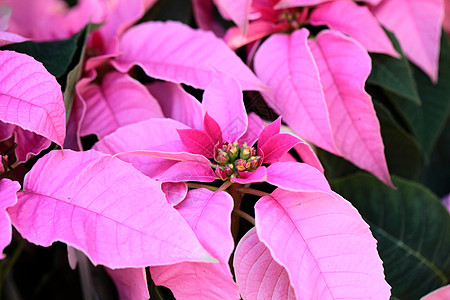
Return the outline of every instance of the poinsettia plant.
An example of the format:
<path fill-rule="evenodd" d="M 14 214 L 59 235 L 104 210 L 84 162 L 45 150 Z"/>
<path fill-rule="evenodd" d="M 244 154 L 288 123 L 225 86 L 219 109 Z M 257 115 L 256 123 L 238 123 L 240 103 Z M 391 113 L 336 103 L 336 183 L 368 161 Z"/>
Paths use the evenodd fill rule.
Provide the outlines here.
<path fill-rule="evenodd" d="M 444 205 L 450 191 L 448 186 L 450 90 L 450 45 L 445 30 L 447 1 L 255 0 L 130 1 L 122 0 L 0 0 L 0 251 L 0 295 L 8 299 L 34 298 L 59 299 L 347 299 L 414 299 L 444 296 L 450 280 L 450 214 Z"/>

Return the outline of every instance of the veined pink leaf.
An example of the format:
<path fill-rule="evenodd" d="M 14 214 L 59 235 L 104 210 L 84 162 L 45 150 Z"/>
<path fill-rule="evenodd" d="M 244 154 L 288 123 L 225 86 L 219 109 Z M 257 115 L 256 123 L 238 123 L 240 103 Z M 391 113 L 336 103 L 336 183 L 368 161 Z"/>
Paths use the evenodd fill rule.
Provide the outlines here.
<path fill-rule="evenodd" d="M 167 82 L 156 81 L 146 86 L 150 92 L 159 102 L 161 108 L 165 116 L 185 124 L 190 127 L 196 129 L 203 129 L 203 123 L 202 121 L 203 117 L 201 103 L 191 95 L 184 91 L 181 85 Z"/>
<path fill-rule="evenodd" d="M 237 183 L 244 184 L 260 182 L 265 182 L 267 179 L 267 170 L 265 166 L 261 166 L 252 172 L 244 172 L 240 173 L 241 177 L 242 178 L 231 178 L 231 181 Z"/>
<path fill-rule="evenodd" d="M 359 42 L 370 52 L 384 53 L 400 59 L 400 56 L 394 48 L 390 40 L 377 20 L 367 7 L 358 5 L 350 0 L 328 2 L 322 5 L 313 10 L 310 17 L 310 23 L 313 25 L 327 25 L 330 29 L 339 31 L 349 35 Z"/>
<path fill-rule="evenodd" d="M 14 181 L 5 178 L 0 180 L 0 259 L 4 259 L 3 249 L 10 244 L 12 235 L 11 221 L 6 209 L 13 206 L 17 203 L 17 199 L 16 192 L 20 189 L 20 185 L 18 182 Z"/>
<path fill-rule="evenodd" d="M 242 46 L 262 38 L 276 31 L 276 25 L 270 22 L 263 20 L 255 20 L 249 24 L 245 36 L 242 32 L 238 27 L 232 27 L 228 29 L 224 38 L 228 46 L 232 49 L 236 49 Z"/>
<path fill-rule="evenodd" d="M 288 134 L 278 134 L 269 138 L 265 144 L 261 147 L 258 147 L 258 154 L 261 155 L 260 152 L 264 153 L 263 163 L 272 163 L 277 161 L 287 152 L 297 144 L 302 143 L 299 139 L 292 135 Z"/>
<path fill-rule="evenodd" d="M 245 35 L 247 30 L 249 16 L 252 0 L 242 0 L 238 1 L 228 0 L 215 0 L 216 5 L 221 9 L 225 11 L 232 21 L 240 28 L 241 32 Z"/>
<path fill-rule="evenodd" d="M 199 154 L 209 158 L 213 156 L 213 149 L 215 145 L 218 141 L 214 141 L 208 134 L 201 130 L 195 129 L 180 129 L 178 131 L 180 139 L 183 144 L 188 151 L 195 154 Z"/>
<path fill-rule="evenodd" d="M 270 138 L 280 133 L 281 125 L 281 117 L 280 117 L 276 119 L 276 120 L 269 124 L 267 124 L 261 132 L 258 138 L 258 148 L 262 148 L 267 142 Z"/>
<path fill-rule="evenodd" d="M 341 299 L 345 298 L 376 299 L 389 299 L 390 289 L 384 278 L 382 262 L 377 253 L 376 242 L 367 225 L 353 206 L 339 195 L 321 192 L 291 192 L 280 189 L 276 189 L 271 195 L 262 197 L 255 206 L 255 214 L 256 228 L 259 238 L 270 250 L 273 258 L 286 269 L 298 299 Z"/>
<path fill-rule="evenodd" d="M 316 41 L 309 41 L 309 45 L 313 54 L 321 75 L 321 80 L 330 114 L 330 118 L 335 142 L 343 157 L 349 160 L 361 168 L 371 172 L 388 185 L 392 186 L 384 152 L 384 147 L 380 131 L 380 127 L 371 98 L 364 90 L 364 86 L 371 69 L 371 59 L 365 50 L 351 39 L 335 31 L 323 31 L 317 36 Z"/>
<path fill-rule="evenodd" d="M 210 166 L 206 164 L 201 164 L 197 162 L 187 161 L 183 161 L 175 164 L 166 169 L 164 172 L 154 178 L 157 179 L 161 182 L 184 182 L 191 181 L 210 182 L 214 181 L 216 177 L 214 174 L 214 172 Z"/>
<path fill-rule="evenodd" d="M 117 72 L 109 72 L 103 79 L 101 86 L 94 84 L 90 85 L 83 91 L 82 96 L 85 101 L 87 106 L 80 133 L 83 137 L 90 134 L 96 134 L 100 139 L 118 129 L 119 127 L 152 118 L 163 118 L 164 116 L 158 102 L 149 92 L 146 87 L 128 75 Z"/>
<path fill-rule="evenodd" d="M 149 22 L 134 26 L 125 32 L 120 41 L 120 51 L 123 53 L 111 62 L 120 72 L 126 72 L 134 65 L 140 65 L 149 76 L 177 83 L 185 83 L 203 89 L 210 84 L 216 69 L 234 76 L 239 82 L 244 90 L 262 90 L 264 86 L 232 50 L 228 48 L 222 40 L 216 37 L 212 33 L 193 29 L 183 24 L 171 21 L 165 22 Z"/>
<path fill-rule="evenodd" d="M 120 128 L 113 133 L 107 136 L 95 144 L 93 148 L 104 153 L 113 154 L 145 150 L 149 150 L 163 152 L 183 152 L 187 151 L 180 141 L 177 129 L 184 129 L 188 126 L 174 120 L 168 119 L 152 119 L 128 125 Z M 162 158 L 139 155 L 119 155 L 120 159 L 133 164 L 133 166 L 145 174 L 151 177 L 157 176 L 162 173 L 178 161 L 173 160 L 169 160 Z"/>
<path fill-rule="evenodd" d="M 288 8 L 292 7 L 307 6 L 311 6 L 327 2 L 338 2 L 335 0 L 280 0 L 275 6 L 276 9 Z M 382 1 L 383 0 L 362 0 L 359 2 L 365 2 L 371 5 L 376 5 Z"/>
<path fill-rule="evenodd" d="M 8 32 L 0 32 L 0 47 L 3 46 L 14 43 L 18 43 L 23 42 L 28 40 L 28 39 L 21 36 L 20 35 Z"/>
<path fill-rule="evenodd" d="M 331 192 L 331 189 L 324 175 L 317 169 L 305 163 L 291 162 L 278 162 L 267 167 L 267 176 L 266 181 L 271 184 L 286 190 L 295 191 L 316 191 Z"/>
<path fill-rule="evenodd" d="M 161 184 L 162 191 L 166 194 L 165 195 L 167 200 L 172 206 L 176 206 L 177 205 L 183 200 L 184 200 L 187 194 L 188 190 L 187 184 L 183 182 L 165 182 Z"/>
<path fill-rule="evenodd" d="M 145 268 L 136 268 L 114 269 L 105 268 L 106 271 L 111 278 L 114 282 L 116 286 L 119 296 L 119 300 L 146 300 L 150 298 L 147 286 L 147 282 Z"/>
<path fill-rule="evenodd" d="M 263 299 L 277 299 L 296 300 L 295 292 L 290 283 L 288 274 L 285 269 L 276 262 L 272 257 L 269 250 L 258 238 L 255 228 L 251 228 L 242 238 L 236 248 L 233 263 L 236 275 L 236 280 L 239 286 L 240 292 L 244 300 Z"/>
<path fill-rule="evenodd" d="M 428 294 L 421 298 L 421 300 L 442 300 L 449 299 L 450 297 L 450 285 L 446 285 Z"/>
<path fill-rule="evenodd" d="M 18 194 L 18 204 L 8 210 L 13 224 L 23 237 L 37 245 L 48 246 L 57 241 L 61 241 L 84 252 L 94 264 L 102 264 L 111 268 L 135 268 L 156 265 L 168 264 L 185 261 L 214 261 L 198 241 L 191 229 L 173 208 L 167 203 L 159 183 L 147 177 L 135 169 L 129 164 L 93 150 L 82 152 L 67 150 L 63 154 L 60 150 L 51 152 L 39 160 L 25 177 L 24 184 L 24 192 Z"/>
<path fill-rule="evenodd" d="M 11 51 L 0 51 L 0 120 L 4 122 L 16 125 L 49 139 L 62 146 L 65 138 L 65 112 L 61 89 L 55 78 L 44 68 L 42 64 L 31 57 L 27 55 Z"/>
<path fill-rule="evenodd" d="M 442 0 L 429 0 L 425 1 L 419 0 L 384 0 L 377 6 L 373 8 L 373 12 L 382 25 L 394 33 L 399 41 L 401 47 L 407 57 L 427 74 L 433 82 L 437 82 L 439 53 L 440 47 L 441 27 L 444 13 Z"/>
<path fill-rule="evenodd" d="M 221 129 L 219 125 L 213 118 L 209 116 L 208 112 L 206 110 L 204 117 L 204 130 L 209 136 L 213 141 L 217 141 L 221 144 L 223 140 L 222 133 Z"/>
<path fill-rule="evenodd" d="M 193 230 L 201 243 L 214 257 L 218 259 L 220 263 L 181 263 L 169 266 L 158 266 L 149 268 L 155 284 L 169 287 L 177 299 L 202 299 L 206 300 L 239 299 L 238 290 L 228 266 L 228 261 L 233 250 L 234 244 L 230 229 L 231 223 L 231 213 L 234 205 L 232 197 L 228 193 L 222 192 L 217 193 L 206 189 L 196 189 L 189 192 L 185 200 L 179 204 L 176 208 Z"/>
<path fill-rule="evenodd" d="M 255 145 L 254 144 L 258 139 L 264 127 L 265 123 L 258 115 L 252 112 L 248 114 L 248 124 L 246 132 L 239 138 L 238 142 L 241 146 L 245 141 L 249 146 Z"/>
<path fill-rule="evenodd" d="M 222 136 L 224 140 L 232 143 L 237 140 L 246 132 L 248 124 L 248 120 L 243 100 L 242 91 L 237 81 L 232 77 L 225 74 L 216 74 L 216 75 L 211 84 L 206 87 L 203 97 L 202 108 L 204 112 L 209 114 L 219 125 L 222 131 Z"/>
<path fill-rule="evenodd" d="M 308 31 L 303 28 L 289 35 L 283 34 L 276 34 L 271 36 L 261 45 L 254 58 L 255 71 L 259 78 L 273 90 L 261 92 L 266 101 L 278 114 L 282 115 L 285 122 L 303 138 L 333 153 L 339 153 L 334 144 L 328 112 L 321 85 L 318 70 L 307 44 Z"/>

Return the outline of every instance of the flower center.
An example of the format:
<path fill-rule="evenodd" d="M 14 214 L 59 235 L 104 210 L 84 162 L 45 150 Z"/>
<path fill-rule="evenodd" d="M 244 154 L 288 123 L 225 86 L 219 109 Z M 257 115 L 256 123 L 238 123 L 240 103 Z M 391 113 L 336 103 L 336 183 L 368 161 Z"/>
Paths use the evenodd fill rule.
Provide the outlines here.
<path fill-rule="evenodd" d="M 278 25 L 282 27 L 281 29 L 284 31 L 291 32 L 300 28 L 305 24 L 308 17 L 308 9 L 306 8 L 291 8 L 287 9 L 284 9 L 279 12 L 278 17 Z"/>
<path fill-rule="evenodd" d="M 215 173 L 220 179 L 224 180 L 235 177 L 241 177 L 241 172 L 254 172 L 262 163 L 261 157 L 256 155 L 257 153 L 255 147 L 248 146 L 245 142 L 241 147 L 237 142 L 232 143 L 224 142 L 216 146 L 214 152 L 214 159 L 218 164 Z"/>

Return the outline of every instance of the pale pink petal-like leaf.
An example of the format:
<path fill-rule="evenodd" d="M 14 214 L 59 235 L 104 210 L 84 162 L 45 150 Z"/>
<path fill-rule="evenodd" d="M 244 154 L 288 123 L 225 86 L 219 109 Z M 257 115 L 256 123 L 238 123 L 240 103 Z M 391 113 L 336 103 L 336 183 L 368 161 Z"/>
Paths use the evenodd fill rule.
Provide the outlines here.
<path fill-rule="evenodd" d="M 185 83 L 197 88 L 205 88 L 210 84 L 216 70 L 233 75 L 239 82 L 244 90 L 262 90 L 264 86 L 232 50 L 228 48 L 224 42 L 212 33 L 193 29 L 183 24 L 171 21 L 165 22 L 149 22 L 134 26 L 125 32 L 120 41 L 120 51 L 123 53 L 111 62 L 120 72 L 126 72 L 134 65 L 140 65 L 147 74 L 152 77 L 178 83 Z"/>
<path fill-rule="evenodd" d="M 254 62 L 256 75 L 273 90 L 262 92 L 268 104 L 279 114 L 283 116 L 283 120 L 296 132 L 302 137 L 320 147 L 335 154 L 339 153 L 334 144 L 328 112 L 317 68 L 310 50 L 307 45 L 307 39 L 309 32 L 303 28 L 289 35 L 283 34 L 276 34 L 269 37 L 260 47 L 255 56 Z"/>
<path fill-rule="evenodd" d="M 147 282 L 145 268 L 136 268 L 114 269 L 105 268 L 106 271 L 111 278 L 114 282 L 116 286 L 119 296 L 119 300 L 146 300 L 150 298 L 147 286 Z"/>
<path fill-rule="evenodd" d="M 234 248 L 234 244 L 230 229 L 231 225 L 231 213 L 234 205 L 232 197 L 228 193 L 222 192 L 217 193 L 206 189 L 197 189 L 189 192 L 185 200 L 179 204 L 176 208 L 193 230 L 201 243 L 214 257 L 218 259 L 220 263 L 182 263 L 169 266 L 155 267 L 150 268 L 152 278 L 157 285 L 163 285 L 171 289 L 177 299 L 202 299 L 206 300 L 239 299 L 238 289 L 232 278 L 228 263 L 229 258 Z"/>
<path fill-rule="evenodd" d="M 335 0 L 280 0 L 275 6 L 274 8 L 278 9 L 294 7 L 303 6 L 311 6 L 327 2 L 338 2 Z M 383 0 L 361 0 L 361 2 L 365 2 L 372 5 L 376 5 Z"/>
<path fill-rule="evenodd" d="M 248 114 L 248 124 L 246 132 L 239 138 L 238 142 L 241 146 L 246 141 L 247 145 L 252 146 L 258 139 L 264 127 L 265 123 L 258 115 L 252 112 Z"/>
<path fill-rule="evenodd" d="M 28 40 L 28 39 L 21 36 L 20 35 L 8 32 L 0 32 L 0 47 L 14 43 L 18 43 L 23 42 Z"/>
<path fill-rule="evenodd" d="M 377 6 L 372 9 L 379 22 L 395 34 L 405 55 L 428 75 L 433 82 L 437 82 L 438 72 L 438 64 L 440 47 L 441 27 L 444 13 L 442 0 L 429 0 L 425 1 L 419 0 L 384 0 Z"/>
<path fill-rule="evenodd" d="M 291 162 L 278 162 L 267 167 L 267 176 L 266 181 L 271 184 L 286 190 L 295 191 L 318 191 L 331 192 L 330 186 L 322 173 L 315 168 L 305 163 Z"/>
<path fill-rule="evenodd" d="M 128 75 L 117 72 L 109 72 L 103 79 L 101 86 L 94 84 L 90 85 L 82 92 L 82 96 L 85 101 L 87 106 L 86 111 L 81 127 L 80 135 L 85 136 L 91 134 L 96 134 L 100 139 L 116 130 L 120 127 L 148 119 L 153 118 L 160 118 L 164 117 L 158 102 L 149 92 L 146 87 Z"/>
<path fill-rule="evenodd" d="M 183 182 L 190 181 L 211 182 L 215 180 L 214 172 L 210 166 L 206 164 L 201 164 L 197 162 L 187 161 L 183 161 L 175 164 L 166 169 L 164 172 L 154 178 L 159 180 L 161 182 Z"/>
<path fill-rule="evenodd" d="M 11 51 L 0 51 L 0 120 L 4 122 L 16 125 L 49 139 L 62 146 L 64 141 L 66 128 L 65 123 L 65 112 L 61 89 L 54 76 L 49 73 L 40 62 L 27 55 Z"/>
<path fill-rule="evenodd" d="M 428 294 L 421 298 L 421 300 L 443 300 L 450 299 L 450 285 L 446 285 Z"/>
<path fill-rule="evenodd" d="M 351 39 L 335 31 L 323 31 L 316 37 L 316 41 L 309 41 L 309 45 L 312 51 L 321 75 L 321 79 L 330 115 L 331 122 L 335 142 L 342 156 L 349 160 L 361 168 L 371 172 L 388 185 L 392 186 L 384 152 L 384 147 L 380 131 L 380 127 L 370 95 L 365 92 L 364 86 L 371 69 L 371 60 L 365 49 Z"/>
<path fill-rule="evenodd" d="M 242 91 L 237 81 L 233 77 L 217 73 L 211 84 L 206 87 L 203 97 L 202 108 L 204 112 L 209 114 L 219 125 L 222 131 L 222 136 L 224 140 L 232 143 L 236 141 L 246 132 L 248 124 L 248 120 L 243 100 Z"/>
<path fill-rule="evenodd" d="M 377 251 L 376 242 L 367 225 L 353 206 L 339 195 L 321 192 L 293 192 L 280 189 L 276 189 L 271 195 L 262 197 L 255 205 L 255 218 L 258 237 L 270 250 L 273 258 L 286 269 L 298 299 L 356 299 L 389 299 L 390 289 L 384 278 L 382 263 Z"/>
<path fill-rule="evenodd" d="M 27 130 L 23 130 L 21 127 L 15 126 L 14 133 L 15 138 L 14 139 L 17 146 L 15 149 L 15 152 L 18 162 L 23 162 L 28 161 L 32 157 L 38 154 L 43 150 L 48 148 L 51 144 L 50 140 Z"/>
<path fill-rule="evenodd" d="M 288 274 L 285 269 L 276 262 L 272 257 L 269 250 L 258 238 L 255 228 L 251 228 L 242 238 L 236 248 L 233 263 L 236 275 L 236 280 L 239 286 L 242 297 L 247 300 L 260 299 L 277 299 L 296 300 L 295 292 L 290 283 Z"/>
<path fill-rule="evenodd" d="M 236 183 L 245 184 L 251 183 L 262 182 L 266 181 L 267 177 L 267 171 L 266 167 L 262 166 L 261 166 L 252 172 L 241 172 L 241 178 L 231 178 L 231 181 Z"/>
<path fill-rule="evenodd" d="M 41 158 L 25 176 L 24 185 L 24 192 L 18 194 L 18 203 L 13 207 L 8 209 L 13 224 L 24 238 L 37 245 L 48 246 L 57 241 L 61 241 L 84 252 L 94 264 L 102 264 L 111 268 L 132 268 L 175 263 L 185 261 L 214 261 L 198 241 L 191 229 L 166 200 L 159 183 L 147 177 L 125 162 L 93 150 L 78 153 L 67 149 L 64 154 L 60 151 L 54 151 Z"/>
<path fill-rule="evenodd" d="M 389 38 L 375 17 L 367 7 L 358 5 L 350 0 L 327 2 L 313 10 L 310 17 L 310 23 L 313 25 L 327 25 L 330 29 L 339 31 L 349 35 L 359 42 L 370 52 L 375 52 L 387 54 L 400 59 L 400 56 L 394 48 Z"/>
<path fill-rule="evenodd" d="M 0 259 L 4 259 L 3 249 L 10 244 L 12 235 L 11 221 L 6 209 L 13 206 L 17 203 L 17 199 L 16 192 L 20 189 L 20 185 L 18 182 L 14 181 L 5 178 L 0 180 L 0 243 Z"/>
<path fill-rule="evenodd" d="M 215 0 L 216 5 L 221 9 L 225 11 L 230 18 L 239 28 L 244 35 L 246 34 L 249 18 L 249 14 L 252 2 L 252 0 L 242 0 L 238 1 L 228 0 Z"/>
<path fill-rule="evenodd" d="M 182 201 L 184 200 L 187 194 L 188 190 L 187 184 L 183 182 L 165 182 L 161 184 L 162 191 L 166 194 L 165 195 L 167 200 L 172 206 L 176 206 L 177 205 Z"/>
<path fill-rule="evenodd" d="M 165 116 L 185 124 L 190 127 L 196 129 L 203 129 L 203 120 L 202 108 L 200 102 L 182 89 L 181 85 L 169 82 L 156 81 L 146 86 L 150 92 L 159 102 L 161 108 Z"/>
<path fill-rule="evenodd" d="M 113 154 L 145 150 L 149 150 L 163 152 L 183 152 L 187 150 L 180 141 L 177 129 L 187 129 L 186 125 L 171 119 L 152 119 L 128 125 L 120 128 L 113 133 L 107 136 L 95 144 L 93 148 L 104 153 Z M 148 176 L 152 177 L 160 174 L 176 163 L 177 161 L 168 159 L 141 155 L 119 155 L 120 159 L 133 164 L 133 166 Z"/>
<path fill-rule="evenodd" d="M 12 11 L 10 6 L 4 5 L 1 2 L 0 5 L 0 31 L 5 31 L 8 27 L 9 20 Z"/>
<path fill-rule="evenodd" d="M 246 35 L 243 35 L 241 30 L 236 27 L 232 27 L 228 29 L 224 38 L 224 39 L 228 46 L 232 49 L 236 49 L 244 45 L 248 44 L 252 42 L 260 39 L 276 31 L 276 25 L 270 22 L 263 20 L 255 20 L 249 24 L 247 30 Z"/>

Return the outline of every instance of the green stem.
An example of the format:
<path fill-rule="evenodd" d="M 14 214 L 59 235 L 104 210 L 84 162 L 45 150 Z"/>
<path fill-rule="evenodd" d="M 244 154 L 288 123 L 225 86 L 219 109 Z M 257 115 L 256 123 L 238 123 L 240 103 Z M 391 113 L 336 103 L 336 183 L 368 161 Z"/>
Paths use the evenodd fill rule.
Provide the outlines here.
<path fill-rule="evenodd" d="M 250 188 L 244 187 L 243 187 L 239 189 L 239 192 L 247 194 L 256 195 L 254 196 L 259 196 L 261 197 L 270 195 L 270 194 L 265 192 Z"/>
<path fill-rule="evenodd" d="M 253 217 L 246 213 L 238 209 L 235 209 L 231 212 L 238 216 L 246 220 L 252 224 L 255 225 L 255 219 Z"/>
<path fill-rule="evenodd" d="M 225 190 L 233 184 L 230 180 L 228 180 L 224 182 L 216 191 L 217 192 L 225 191 Z"/>
<path fill-rule="evenodd" d="M 207 185 L 208 184 L 193 183 L 189 182 L 188 184 L 187 182 L 188 188 L 204 188 L 214 191 L 218 190 L 218 188 L 213 186 Z"/>

